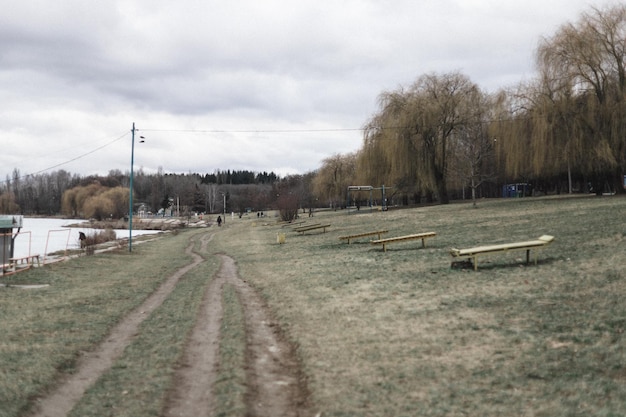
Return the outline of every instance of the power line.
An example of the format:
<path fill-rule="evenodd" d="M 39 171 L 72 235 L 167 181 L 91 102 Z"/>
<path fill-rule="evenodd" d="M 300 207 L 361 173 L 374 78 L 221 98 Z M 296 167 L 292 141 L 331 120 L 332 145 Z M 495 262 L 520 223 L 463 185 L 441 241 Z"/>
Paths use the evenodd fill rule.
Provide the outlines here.
<path fill-rule="evenodd" d="M 193 129 L 141 129 L 142 132 L 155 132 L 178 133 L 201 133 L 205 134 L 222 133 L 309 133 L 332 132 L 355 131 L 361 131 L 366 130 L 363 128 L 331 128 L 327 129 L 272 129 L 250 130 L 230 130 L 208 129 L 199 130 Z"/>
<path fill-rule="evenodd" d="M 117 142 L 122 139 L 130 133 L 127 132 L 113 140 L 102 145 L 96 148 L 82 154 L 70 159 L 52 166 L 45 168 L 33 173 L 22 175 L 16 179 L 20 180 L 29 176 L 37 175 L 42 173 L 59 167 L 75 161 L 83 158 L 113 144 L 113 143 Z M 11 180 L 15 180 L 15 178 L 11 178 Z"/>
<path fill-rule="evenodd" d="M 241 130 L 207 129 L 136 129 L 137 131 L 148 132 L 185 133 L 213 134 L 218 133 L 309 133 L 332 132 L 364 131 L 364 128 L 331 128 L 327 129 L 263 129 Z M 37 175 L 42 173 L 62 166 L 83 158 L 111 145 L 127 136 L 128 131 L 112 141 L 108 142 L 103 145 L 60 163 L 42 169 L 32 173 L 24 174 L 16 178 L 10 178 L 13 180 L 17 179 L 20 180 L 32 175 Z"/>

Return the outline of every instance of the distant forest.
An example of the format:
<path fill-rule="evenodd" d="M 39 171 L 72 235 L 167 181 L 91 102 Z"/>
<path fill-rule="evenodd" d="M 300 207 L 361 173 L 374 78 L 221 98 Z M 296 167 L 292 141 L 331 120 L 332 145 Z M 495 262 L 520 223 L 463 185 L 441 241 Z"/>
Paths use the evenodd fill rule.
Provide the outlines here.
<path fill-rule="evenodd" d="M 272 172 L 216 171 L 211 174 L 146 174 L 140 170 L 133 178 L 133 211 L 160 213 L 176 210 L 177 214 L 237 212 L 277 208 L 291 216 L 300 209 L 323 207 L 339 208 L 348 205 L 406 205 L 436 202 L 444 204 L 457 199 L 471 199 L 475 204 L 481 198 L 532 196 L 565 193 L 623 194 L 626 182 L 626 4 L 617 4 L 601 9 L 592 7 L 575 22 L 563 24 L 554 34 L 541 39 L 536 52 L 537 77 L 513 87 L 488 94 L 461 72 L 421 74 L 411 85 L 380 93 L 378 111 L 364 124 L 362 148 L 353 153 L 332 155 L 314 172 L 281 178 Z M 129 208 L 129 174 L 113 170 L 106 176 L 83 177 L 63 171 L 24 176 L 16 169 L 0 187 L 0 213 L 105 218 L 126 216 Z"/>
<path fill-rule="evenodd" d="M 218 170 L 210 174 L 178 174 L 164 173 L 161 168 L 156 174 L 146 174 L 142 169 L 133 174 L 133 210 L 153 214 L 166 212 L 177 215 L 188 215 L 192 213 L 224 213 L 224 202 L 228 212 L 242 212 L 253 209 L 266 209 L 275 204 L 281 194 L 298 192 L 301 196 L 301 186 L 283 192 L 284 188 L 299 184 L 306 176 L 299 175 L 283 178 L 272 172 L 255 172 L 244 170 Z M 97 218 L 120 218 L 128 214 L 130 173 L 112 169 L 107 176 L 81 176 L 62 170 L 34 175 L 22 175 L 19 170 L 15 169 L 0 187 L 0 213 L 34 215 L 62 215 L 72 217 Z"/>

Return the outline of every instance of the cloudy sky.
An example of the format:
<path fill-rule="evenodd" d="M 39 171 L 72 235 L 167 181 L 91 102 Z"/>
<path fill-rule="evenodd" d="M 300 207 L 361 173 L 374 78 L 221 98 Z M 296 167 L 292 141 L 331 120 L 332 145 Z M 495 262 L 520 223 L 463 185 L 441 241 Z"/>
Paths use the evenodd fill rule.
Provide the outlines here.
<path fill-rule="evenodd" d="M 603 0 L 327 0 L 235 0 L 227 1 L 199 0 L 57 0 L 0 0 L 0 181 L 17 169 L 23 175 L 63 169 L 81 175 L 106 174 L 111 170 L 130 170 L 132 125 L 136 125 L 135 169 L 143 168 L 147 172 L 210 173 L 219 168 L 274 172 L 280 175 L 304 173 L 318 168 L 325 157 L 357 151 L 363 142 L 361 128 L 377 110 L 379 93 L 409 85 L 422 74 L 461 71 L 486 91 L 494 91 L 534 77 L 534 52 L 541 36 L 552 36 L 560 25 L 577 20 L 582 12 L 609 4 Z M 138 136 L 145 136 L 145 143 L 138 143 Z"/>

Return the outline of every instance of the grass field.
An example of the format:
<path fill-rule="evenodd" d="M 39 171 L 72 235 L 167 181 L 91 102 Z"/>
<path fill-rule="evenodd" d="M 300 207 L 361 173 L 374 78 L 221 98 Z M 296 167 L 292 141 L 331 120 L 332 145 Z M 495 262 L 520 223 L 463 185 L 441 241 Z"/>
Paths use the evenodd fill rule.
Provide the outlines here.
<path fill-rule="evenodd" d="M 241 274 L 262 292 L 299 349 L 318 408 L 326 416 L 370 415 L 377 416 L 515 415 L 519 416 L 626 415 L 626 350 L 624 332 L 626 328 L 626 198 L 589 198 L 585 197 L 484 201 L 475 210 L 467 203 L 384 212 L 326 212 L 316 214 L 313 220 L 334 225 L 327 233 L 303 235 L 287 232 L 285 245 L 276 244 L 276 233 L 286 230 L 251 218 L 249 227 L 238 227 L 216 237 L 220 249 L 236 257 Z M 539 255 L 539 266 L 523 264 L 524 252 L 495 255 L 482 261 L 479 271 L 451 269 L 448 248 L 533 239 L 543 234 L 555 235 L 556 241 Z M 435 230 L 438 235 L 421 250 L 419 240 L 390 246 L 386 253 L 367 243 L 340 244 L 339 235 L 388 228 L 388 237 Z"/>
<path fill-rule="evenodd" d="M 274 218 L 246 217 L 227 221 L 226 227 L 181 233 L 136 247 L 134 254 L 112 253 L 82 258 L 0 279 L 4 282 L 51 283 L 47 290 L 0 289 L 0 417 L 21 416 L 29 407 L 29 400 L 53 384 L 57 372 L 71 369 L 78 354 L 101 340 L 109 328 L 142 300 L 177 267 L 190 261 L 183 251 L 191 238 L 202 233 L 215 233 L 204 263 L 188 275 L 159 309 L 143 323 L 138 335 L 109 373 L 105 374 L 74 409 L 72 415 L 158 415 L 169 381 L 204 288 L 219 266 L 211 253 L 226 253 L 236 260 L 240 275 L 263 295 L 287 337 L 296 345 L 316 408 L 324 416 L 626 416 L 626 272 L 626 198 L 576 196 L 480 201 L 477 210 L 465 203 L 378 212 L 324 211 L 307 220 L 332 224 L 327 232 L 300 235 L 276 224 Z M 231 415 L 242 415 L 242 361 L 241 310 L 229 288 L 224 295 L 225 311 L 222 346 L 224 375 L 216 389 L 224 410 L 234 410 Z M 538 265 L 524 265 L 524 252 L 489 256 L 480 262 L 480 270 L 450 268 L 449 248 L 533 239 L 545 233 L 556 237 L 555 242 L 540 253 Z M 423 250 L 419 241 L 390 245 L 386 253 L 364 240 L 347 245 L 337 238 L 342 235 L 380 229 L 389 229 L 388 237 L 430 231 L 438 233 Z M 276 233 L 286 233 L 286 244 L 277 244 Z"/>

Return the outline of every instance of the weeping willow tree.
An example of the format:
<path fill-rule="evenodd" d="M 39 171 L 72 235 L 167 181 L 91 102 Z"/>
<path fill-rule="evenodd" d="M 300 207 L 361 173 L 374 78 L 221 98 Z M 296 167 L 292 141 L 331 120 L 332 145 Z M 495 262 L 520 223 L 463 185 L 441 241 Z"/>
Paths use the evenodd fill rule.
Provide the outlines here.
<path fill-rule="evenodd" d="M 467 77 L 457 72 L 445 74 L 430 74 L 421 76 L 407 89 L 401 88 L 395 91 L 382 93 L 379 98 L 380 110 L 368 123 L 365 132 L 364 149 L 359 158 L 359 166 L 369 173 L 370 178 L 385 178 L 396 187 L 408 190 L 411 187 L 436 194 L 440 202 L 445 204 L 449 202 L 448 189 L 450 146 L 456 131 L 467 123 L 470 117 L 468 102 L 478 89 Z"/>
<path fill-rule="evenodd" d="M 356 153 L 351 153 L 345 155 L 337 154 L 325 159 L 322 163 L 322 167 L 318 170 L 312 181 L 313 193 L 319 200 L 326 201 L 330 207 L 339 207 L 345 199 L 347 191 L 347 187 L 355 184 L 356 161 L 357 157 Z"/>
<path fill-rule="evenodd" d="M 543 89 L 551 93 L 550 102 L 545 107 L 547 131 L 551 132 L 555 143 L 565 157 L 558 159 L 591 179 L 597 191 L 601 193 L 604 182 L 609 178 L 618 178 L 615 174 L 626 166 L 626 5 L 621 4 L 603 9 L 594 8 L 588 13 L 583 13 L 578 21 L 561 26 L 553 36 L 542 40 L 537 52 L 538 65 L 544 80 L 544 86 L 556 86 L 552 89 Z M 545 141 L 546 134 L 537 130 L 534 136 L 536 141 Z M 544 169 L 551 165 L 544 163 Z M 549 157 L 550 162 L 557 160 Z"/>
<path fill-rule="evenodd" d="M 562 25 L 553 36 L 542 39 L 536 52 L 538 77 L 514 91 L 503 95 L 497 106 L 498 114 L 493 124 L 498 136 L 497 158 L 505 175 L 512 180 L 532 178 L 539 179 L 555 179 L 567 176 L 569 192 L 572 192 L 572 177 L 576 176 L 584 184 L 591 181 L 599 194 L 607 182 L 618 180 L 626 167 L 626 75 L 624 67 L 626 60 L 626 5 L 617 5 L 603 9 L 592 8 L 590 12 L 582 14 L 578 22 Z"/>
<path fill-rule="evenodd" d="M 413 194 L 420 195 L 420 190 L 429 188 L 429 184 L 419 174 L 419 161 L 416 157 L 418 144 L 414 137 L 405 131 L 405 111 L 410 105 L 411 96 L 403 88 L 396 91 L 382 93 L 379 97 L 381 111 L 367 123 L 364 134 L 364 142 L 357 161 L 359 179 L 365 184 L 392 185 L 395 194 Z"/>
<path fill-rule="evenodd" d="M 392 175 L 392 163 L 393 159 L 388 155 L 387 150 L 383 145 L 385 140 L 384 135 L 384 131 L 375 126 L 373 121 L 365 128 L 362 149 L 358 152 L 356 162 L 356 180 L 355 184 L 370 185 L 381 185 L 387 182 L 388 186 L 394 183 Z"/>

